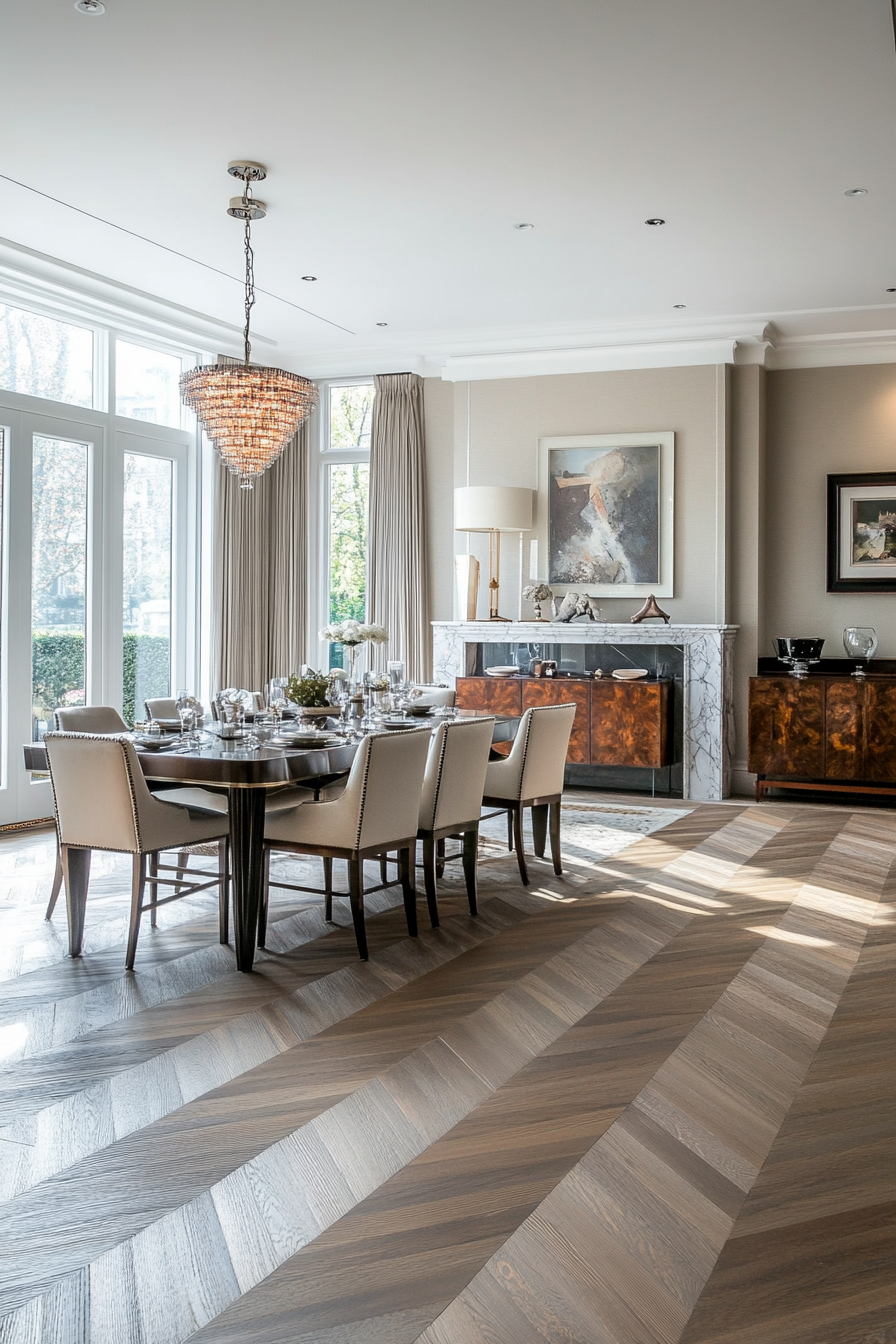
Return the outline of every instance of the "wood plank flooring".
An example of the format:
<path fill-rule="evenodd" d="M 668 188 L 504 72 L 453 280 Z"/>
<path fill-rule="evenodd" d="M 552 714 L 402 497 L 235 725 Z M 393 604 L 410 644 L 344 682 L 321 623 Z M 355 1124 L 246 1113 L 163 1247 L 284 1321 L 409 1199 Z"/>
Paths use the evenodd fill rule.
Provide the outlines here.
<path fill-rule="evenodd" d="M 666 824 L 621 849 L 597 799 L 570 795 L 564 806 L 565 877 L 536 861 L 529 890 L 520 887 L 514 858 L 492 840 L 483 849 L 480 917 L 469 917 L 459 872 L 449 866 L 440 894 L 443 927 L 409 940 L 397 891 L 369 899 L 370 962 L 358 963 L 344 903 L 328 926 L 316 901 L 280 891 L 272 909 L 271 945 L 250 977 L 234 972 L 231 951 L 216 946 L 214 901 L 179 904 L 141 937 L 135 974 L 124 973 L 122 921 L 128 890 L 112 858 L 99 869 L 87 955 L 76 963 L 64 958 L 64 912 L 48 927 L 41 918 L 52 872 L 45 834 L 0 844 L 0 1344 L 677 1344 L 896 1344 L 896 812 L 774 802 L 669 808 Z M 648 830 L 657 820 L 637 799 L 615 821 Z"/>

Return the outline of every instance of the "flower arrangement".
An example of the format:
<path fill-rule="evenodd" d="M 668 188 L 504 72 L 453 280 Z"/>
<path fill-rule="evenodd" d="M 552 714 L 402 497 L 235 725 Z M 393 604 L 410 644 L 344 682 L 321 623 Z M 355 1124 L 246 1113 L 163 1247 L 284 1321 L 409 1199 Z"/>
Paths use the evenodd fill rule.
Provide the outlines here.
<path fill-rule="evenodd" d="M 380 644 L 387 643 L 389 636 L 385 627 L 371 623 L 361 623 L 351 618 L 341 622 L 328 625 L 318 633 L 321 638 L 332 643 L 339 643 L 352 646 L 365 642 Z"/>
<path fill-rule="evenodd" d="M 350 618 L 341 622 L 328 625 L 319 632 L 319 637 L 329 642 L 342 644 L 348 651 L 349 666 L 347 670 L 349 682 L 354 683 L 356 679 L 355 672 L 355 659 L 358 646 L 363 643 L 382 644 L 388 642 L 389 634 L 385 627 L 371 623 L 361 623 Z"/>
<path fill-rule="evenodd" d="M 323 673 L 310 670 L 301 676 L 292 675 L 286 684 L 285 691 L 286 697 L 295 704 L 306 708 L 327 705 L 327 695 L 330 685 L 330 679 Z"/>

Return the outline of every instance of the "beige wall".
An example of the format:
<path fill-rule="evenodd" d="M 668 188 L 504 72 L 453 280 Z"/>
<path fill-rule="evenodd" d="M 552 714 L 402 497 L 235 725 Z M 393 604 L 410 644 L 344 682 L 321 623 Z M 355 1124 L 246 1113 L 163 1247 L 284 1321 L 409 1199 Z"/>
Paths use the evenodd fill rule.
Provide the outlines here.
<path fill-rule="evenodd" d="M 842 630 L 849 625 L 871 625 L 879 632 L 879 655 L 896 656 L 896 595 L 828 594 L 826 590 L 826 477 L 828 473 L 896 470 L 896 365 L 867 365 L 861 366 L 771 372 L 768 378 L 766 490 L 765 524 L 766 554 L 760 637 L 761 653 L 771 652 L 768 644 L 775 635 L 822 635 L 826 640 L 825 654 L 843 657 Z"/>
<path fill-rule="evenodd" d="M 487 544 L 484 537 L 453 533 L 451 486 L 502 484 L 535 488 L 537 481 L 537 441 L 547 435 L 674 430 L 676 463 L 675 597 L 661 602 L 677 621 L 713 622 L 724 619 L 727 374 L 724 368 L 696 367 L 495 380 L 449 385 L 433 379 L 426 380 L 432 609 L 435 620 L 453 618 L 451 556 L 469 547 L 483 565 L 479 615 L 486 613 Z M 512 617 L 518 616 L 520 585 L 528 580 L 528 537 L 520 575 L 518 539 L 508 535 L 503 542 L 501 576 L 501 612 Z M 601 603 L 608 620 L 626 620 L 641 603 L 634 599 L 608 599 Z M 449 485 L 445 460 L 450 437 L 454 477 Z M 453 434 L 449 435 L 446 389 L 453 400 Z"/>
<path fill-rule="evenodd" d="M 735 787 L 746 791 L 747 684 L 758 657 L 770 653 L 774 634 L 818 634 L 826 637 L 828 655 L 840 656 L 842 631 L 847 625 L 868 624 L 878 629 L 881 654 L 896 657 L 896 595 L 833 595 L 826 592 L 826 477 L 830 472 L 896 470 L 896 365 L 767 372 L 757 367 L 703 367 L 499 380 L 454 385 L 426 380 L 429 539 L 432 609 L 435 620 L 453 618 L 453 554 L 470 546 L 487 572 L 487 554 L 482 538 L 453 534 L 452 489 L 465 483 L 536 486 L 539 436 L 674 429 L 676 435 L 675 598 L 661 601 L 677 621 L 712 622 L 727 620 L 739 625 L 735 661 Z M 520 576 L 516 540 L 507 537 L 502 558 L 501 613 L 517 616 Z M 639 602 L 610 598 L 602 603 L 608 620 L 627 620 Z M 480 616 L 486 605 L 484 575 L 480 590 Z M 528 579 L 526 547 L 523 580 Z"/>

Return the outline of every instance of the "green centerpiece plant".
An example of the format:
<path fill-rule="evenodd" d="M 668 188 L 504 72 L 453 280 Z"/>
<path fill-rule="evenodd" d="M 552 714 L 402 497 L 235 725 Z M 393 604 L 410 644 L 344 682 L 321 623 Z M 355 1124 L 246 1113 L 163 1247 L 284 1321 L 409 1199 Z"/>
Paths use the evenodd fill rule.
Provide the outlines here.
<path fill-rule="evenodd" d="M 285 688 L 285 696 L 297 706 L 304 708 L 322 707 L 328 704 L 327 694 L 330 687 L 330 683 L 326 674 L 314 670 L 310 670 L 303 675 L 290 677 Z"/>

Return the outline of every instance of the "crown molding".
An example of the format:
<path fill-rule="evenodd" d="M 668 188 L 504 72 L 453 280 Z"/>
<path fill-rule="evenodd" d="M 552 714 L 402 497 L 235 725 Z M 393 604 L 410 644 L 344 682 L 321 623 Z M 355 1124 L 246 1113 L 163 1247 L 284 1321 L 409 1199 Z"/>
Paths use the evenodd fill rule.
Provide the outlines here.
<path fill-rule="evenodd" d="M 202 349 L 240 355 L 243 349 L 242 328 L 37 251 L 0 237 L 0 288 L 9 301 L 37 304 L 53 309 L 62 316 L 91 320 L 123 330 Z M 252 331 L 253 343 L 274 347 L 278 342 Z"/>
<path fill-rule="evenodd" d="M 774 370 L 862 365 L 867 364 L 896 363 L 896 330 L 840 332 L 788 337 L 779 337 L 767 361 L 767 367 Z"/>

